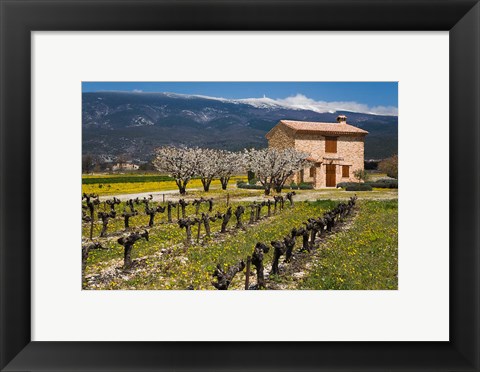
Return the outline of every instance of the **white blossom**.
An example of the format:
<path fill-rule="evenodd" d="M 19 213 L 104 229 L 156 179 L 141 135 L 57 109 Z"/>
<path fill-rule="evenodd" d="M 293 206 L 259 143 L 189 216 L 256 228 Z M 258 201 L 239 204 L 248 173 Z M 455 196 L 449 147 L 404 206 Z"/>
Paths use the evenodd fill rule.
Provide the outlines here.
<path fill-rule="evenodd" d="M 265 193 L 268 195 L 272 187 L 275 187 L 278 192 L 280 192 L 287 179 L 295 173 L 306 167 L 309 162 L 307 161 L 308 154 L 296 150 L 291 148 L 285 149 L 266 148 L 261 150 L 251 149 L 244 152 L 246 159 L 248 170 L 254 172 L 256 177 L 265 188 Z"/>
<path fill-rule="evenodd" d="M 158 171 L 165 173 L 174 178 L 181 194 L 185 194 L 186 186 L 191 178 L 195 175 L 198 164 L 200 149 L 196 148 L 183 147 L 165 146 L 167 147 L 162 147 L 156 150 L 156 156 L 152 163 Z"/>
<path fill-rule="evenodd" d="M 204 191 L 208 191 L 211 183 L 213 179 L 220 176 L 220 172 L 219 161 L 221 157 L 219 150 L 209 149 L 198 149 L 197 167 L 195 171 L 196 176 L 200 177 L 202 184 L 204 188 Z"/>

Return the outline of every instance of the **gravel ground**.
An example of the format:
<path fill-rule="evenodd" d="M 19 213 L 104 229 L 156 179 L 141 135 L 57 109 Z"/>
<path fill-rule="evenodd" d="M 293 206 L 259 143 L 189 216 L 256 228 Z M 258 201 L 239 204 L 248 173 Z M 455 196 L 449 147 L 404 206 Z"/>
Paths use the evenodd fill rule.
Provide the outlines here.
<path fill-rule="evenodd" d="M 98 197 L 101 201 L 114 198 L 114 196 L 122 201 L 131 199 L 149 197 L 149 195 L 152 195 L 155 202 L 163 201 L 163 195 L 165 195 L 165 200 L 177 200 L 180 196 L 178 190 L 165 190 L 167 191 L 153 192 L 148 192 L 128 194 L 112 195 L 107 195 Z M 188 191 L 200 191 L 200 188 L 195 188 L 193 189 L 188 189 Z"/>
<path fill-rule="evenodd" d="M 296 201 L 308 201 L 320 199 L 342 200 L 346 200 L 355 194 L 361 199 L 370 200 L 377 200 L 398 199 L 398 189 L 387 189 L 358 192 L 350 192 L 338 189 L 323 189 L 321 190 L 307 190 L 297 191 L 297 194 L 294 199 Z M 178 200 L 180 197 L 178 190 L 168 190 L 166 191 L 115 195 L 115 197 L 123 201 L 130 199 L 149 197 L 149 195 L 153 195 L 153 201 L 162 202 L 165 195 L 165 201 L 170 200 Z M 250 202 L 264 199 L 264 196 L 260 193 L 247 197 L 236 198 L 233 194 L 230 200 Z M 112 199 L 114 195 L 110 195 L 108 196 L 101 196 L 100 200 Z M 187 191 L 200 191 L 202 188 L 195 188 L 194 189 L 190 189 Z M 185 199 L 194 198 L 186 194 Z M 204 197 L 208 197 L 207 192 Z"/>

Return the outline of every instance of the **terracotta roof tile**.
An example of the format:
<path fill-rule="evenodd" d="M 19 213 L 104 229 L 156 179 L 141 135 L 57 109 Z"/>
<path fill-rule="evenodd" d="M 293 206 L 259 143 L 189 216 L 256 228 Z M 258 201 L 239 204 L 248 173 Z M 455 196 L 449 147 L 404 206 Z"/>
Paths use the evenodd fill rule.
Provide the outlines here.
<path fill-rule="evenodd" d="M 279 121 L 286 126 L 296 131 L 305 132 L 329 133 L 348 134 L 368 134 L 368 132 L 364 130 L 354 126 L 348 124 L 342 123 L 334 123 L 314 122 L 298 121 L 284 120 Z"/>

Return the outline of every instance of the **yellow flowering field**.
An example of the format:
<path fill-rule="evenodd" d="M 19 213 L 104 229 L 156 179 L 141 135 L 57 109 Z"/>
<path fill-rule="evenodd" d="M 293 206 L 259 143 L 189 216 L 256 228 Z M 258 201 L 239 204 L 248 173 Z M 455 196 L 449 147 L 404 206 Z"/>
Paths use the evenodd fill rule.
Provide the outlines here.
<path fill-rule="evenodd" d="M 350 290 L 359 289 L 363 290 L 380 289 L 398 289 L 398 200 L 390 200 L 388 201 L 375 201 L 361 202 L 358 214 L 351 228 L 333 235 L 327 244 L 322 245 L 318 251 L 314 266 L 300 286 L 303 289 L 343 289 Z"/>
<path fill-rule="evenodd" d="M 94 193 L 100 196 L 111 195 L 132 194 L 150 192 L 157 192 L 174 190 L 178 190 L 175 181 L 161 181 L 159 182 L 131 182 L 109 183 L 104 183 L 82 184 L 82 193 Z M 187 191 L 204 190 L 200 179 L 192 179 L 188 184 Z M 229 183 L 229 189 L 233 189 L 237 180 L 245 180 L 247 177 L 238 176 L 231 179 Z M 211 184 L 211 190 L 218 190 L 222 188 L 219 180 L 213 180 Z M 135 176 L 139 178 L 142 176 Z"/>

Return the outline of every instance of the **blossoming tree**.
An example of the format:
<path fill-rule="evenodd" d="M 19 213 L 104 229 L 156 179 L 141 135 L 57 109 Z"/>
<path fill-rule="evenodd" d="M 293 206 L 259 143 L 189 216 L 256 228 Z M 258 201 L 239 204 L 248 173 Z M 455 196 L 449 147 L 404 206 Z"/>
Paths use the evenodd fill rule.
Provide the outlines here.
<path fill-rule="evenodd" d="M 217 153 L 218 156 L 217 160 L 218 172 L 218 176 L 220 180 L 223 190 L 227 190 L 228 183 L 232 175 L 244 171 L 245 165 L 245 157 L 244 153 L 240 152 L 231 152 L 223 150 L 219 150 Z"/>
<path fill-rule="evenodd" d="M 306 159 L 309 155 L 292 149 L 281 149 L 267 148 L 258 150 L 256 149 L 245 150 L 244 154 L 246 161 L 247 169 L 255 173 L 256 177 L 264 187 L 265 195 L 269 195 L 272 187 L 278 192 L 280 192 L 287 179 L 296 172 L 306 167 L 309 162 Z"/>
<path fill-rule="evenodd" d="M 163 172 L 174 178 L 177 186 L 181 195 L 186 194 L 186 187 L 191 178 L 196 174 L 201 150 L 197 148 L 182 147 L 166 146 L 167 147 L 162 147 L 156 150 L 156 156 L 152 163 L 158 171 Z"/>

